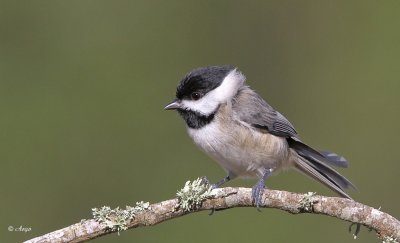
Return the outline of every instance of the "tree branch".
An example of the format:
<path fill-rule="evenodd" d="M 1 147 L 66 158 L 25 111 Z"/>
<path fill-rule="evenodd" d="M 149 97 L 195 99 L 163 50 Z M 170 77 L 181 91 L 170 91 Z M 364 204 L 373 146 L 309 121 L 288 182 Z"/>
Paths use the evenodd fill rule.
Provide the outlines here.
<path fill-rule="evenodd" d="M 311 194 L 300 194 L 283 191 L 269 190 L 264 191 L 261 208 L 274 208 L 286 211 L 292 214 L 306 213 L 310 213 L 326 215 L 354 223 L 363 225 L 376 231 L 379 238 L 395 242 L 400 239 L 400 222 L 390 215 L 366 205 L 348 199 L 333 197 L 327 197 Z M 178 198 L 164 201 L 150 205 L 149 209 L 141 211 L 135 214 L 134 218 L 127 224 L 127 228 L 135 228 L 145 226 L 150 226 L 191 213 L 211 209 L 219 210 L 237 207 L 254 207 L 251 195 L 251 189 L 247 188 L 237 188 L 225 187 L 227 188 L 214 189 L 212 197 L 203 201 L 198 207 L 190 211 L 185 210 L 180 206 Z M 107 234 L 114 233 L 106 225 L 98 222 L 94 219 L 89 219 L 39 237 L 26 241 L 28 243 L 61 242 L 80 242 L 87 241 Z"/>

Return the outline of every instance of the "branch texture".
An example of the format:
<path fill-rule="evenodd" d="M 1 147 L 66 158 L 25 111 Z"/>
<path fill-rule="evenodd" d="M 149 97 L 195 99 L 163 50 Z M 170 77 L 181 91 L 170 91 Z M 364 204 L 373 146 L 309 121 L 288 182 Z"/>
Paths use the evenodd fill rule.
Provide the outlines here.
<path fill-rule="evenodd" d="M 286 211 L 292 214 L 307 213 L 321 214 L 330 216 L 350 222 L 363 225 L 376 231 L 380 239 L 389 239 L 393 242 L 399 241 L 400 237 L 400 222 L 390 215 L 379 210 L 348 199 L 333 197 L 327 197 L 311 194 L 301 194 L 283 191 L 271 190 L 265 190 L 260 207 L 265 208 L 274 208 Z M 128 228 L 135 228 L 145 226 L 152 226 L 167 220 L 179 217 L 187 214 L 200 211 L 213 209 L 218 210 L 239 207 L 254 207 L 251 195 L 251 189 L 247 188 L 239 188 L 225 187 L 227 188 L 214 189 L 212 197 L 205 200 L 193 210 L 188 211 L 181 207 L 178 199 L 172 199 L 153 204 L 146 210 L 138 212 L 135 216 L 127 225 Z M 28 243 L 61 242 L 82 242 L 114 232 L 104 224 L 100 223 L 93 219 L 88 219 L 64 228 L 27 241 Z"/>

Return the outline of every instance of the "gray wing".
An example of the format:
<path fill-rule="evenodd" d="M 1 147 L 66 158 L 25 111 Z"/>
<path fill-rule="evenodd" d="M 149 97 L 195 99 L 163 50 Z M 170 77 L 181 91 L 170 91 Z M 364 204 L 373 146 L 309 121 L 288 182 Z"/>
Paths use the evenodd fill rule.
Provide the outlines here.
<path fill-rule="evenodd" d="M 293 126 L 283 115 L 276 111 L 252 90 L 247 87 L 243 87 L 235 98 L 232 104 L 236 119 L 246 123 L 253 127 L 260 129 L 277 136 L 285 137 L 290 148 L 297 152 L 299 157 L 295 161 L 295 167 L 301 171 L 327 186 L 344 197 L 351 198 L 343 190 L 350 187 L 355 188 L 353 184 L 328 165 L 334 165 L 342 167 L 347 167 L 347 161 L 342 157 L 336 154 L 328 152 L 320 152 L 312 148 L 300 141 L 296 131 Z"/>
<path fill-rule="evenodd" d="M 237 119 L 259 129 L 265 130 L 270 133 L 277 136 L 284 137 L 296 137 L 298 136 L 296 131 L 292 124 L 280 113 L 275 110 L 268 104 L 256 93 L 248 87 L 243 87 L 239 92 L 233 103 L 233 106 Z"/>
<path fill-rule="evenodd" d="M 288 139 L 292 138 L 298 142 L 303 144 L 303 146 L 296 146 L 298 151 L 301 147 L 305 147 L 301 152 L 304 156 L 308 156 L 308 159 L 312 158 L 320 158 L 321 163 L 325 163 L 331 165 L 341 167 L 347 167 L 348 163 L 345 158 L 332 152 L 318 151 L 301 142 L 298 138 L 298 134 L 292 124 L 280 113 L 275 110 L 268 104 L 256 93 L 248 87 L 243 87 L 239 92 L 233 103 L 235 114 L 237 118 L 253 127 L 260 129 L 277 136 L 284 137 Z M 293 143 L 289 143 L 290 146 Z"/>

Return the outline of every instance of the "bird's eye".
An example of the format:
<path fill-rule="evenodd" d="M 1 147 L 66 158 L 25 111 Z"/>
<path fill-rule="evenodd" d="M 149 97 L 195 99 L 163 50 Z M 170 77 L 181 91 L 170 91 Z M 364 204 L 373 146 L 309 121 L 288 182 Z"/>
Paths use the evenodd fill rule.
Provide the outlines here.
<path fill-rule="evenodd" d="M 195 92 L 191 94 L 191 97 L 193 100 L 197 100 L 201 98 L 201 94 L 199 92 Z"/>

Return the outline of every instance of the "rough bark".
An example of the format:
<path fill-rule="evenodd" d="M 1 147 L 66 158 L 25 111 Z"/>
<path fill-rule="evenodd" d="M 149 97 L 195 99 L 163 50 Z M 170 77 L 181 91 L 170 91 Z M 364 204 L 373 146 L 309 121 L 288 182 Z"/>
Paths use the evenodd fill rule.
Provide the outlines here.
<path fill-rule="evenodd" d="M 379 238 L 396 240 L 400 239 L 400 222 L 390 215 L 379 210 L 348 199 L 333 197 L 327 197 L 309 194 L 301 194 L 283 191 L 269 190 L 265 190 L 260 208 L 274 208 L 286 211 L 293 214 L 306 213 L 320 214 L 335 217 L 350 222 L 363 225 L 371 229 L 375 230 Z M 255 207 L 251 197 L 251 189 L 247 188 L 237 188 L 225 187 L 227 188 L 214 189 L 212 198 L 204 200 L 199 208 L 189 211 L 185 211 L 179 207 L 179 203 L 178 199 L 172 199 L 156 203 L 150 205 L 150 209 L 138 213 L 127 226 L 130 229 L 145 226 L 152 226 L 167 220 L 183 216 L 190 213 L 212 209 L 219 210 L 237 207 Z M 26 241 L 30 243 L 59 242 L 81 242 L 90 240 L 100 236 L 112 233 L 104 224 L 99 223 L 93 219 L 89 219 L 33 239 Z"/>

